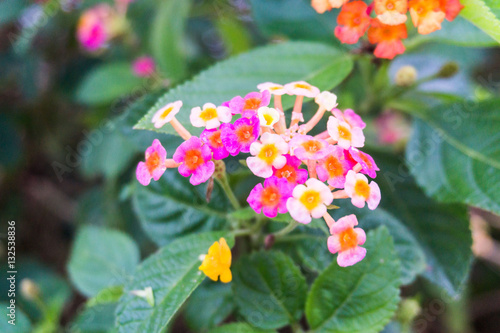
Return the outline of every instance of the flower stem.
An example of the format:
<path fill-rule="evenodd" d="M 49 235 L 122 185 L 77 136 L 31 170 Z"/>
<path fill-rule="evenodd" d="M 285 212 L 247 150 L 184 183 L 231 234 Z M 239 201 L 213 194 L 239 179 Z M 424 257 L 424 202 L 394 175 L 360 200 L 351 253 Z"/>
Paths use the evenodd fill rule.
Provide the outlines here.
<path fill-rule="evenodd" d="M 225 172 L 222 177 L 218 178 L 216 178 L 218 182 L 221 186 L 232 205 L 232 206 L 236 209 L 242 208 L 241 207 L 235 195 L 230 186 L 228 180 L 227 175 Z"/>
<path fill-rule="evenodd" d="M 275 238 L 278 238 L 288 234 L 294 230 L 295 228 L 299 226 L 299 223 L 294 220 L 292 220 L 286 227 L 274 233 L 273 234 Z"/>

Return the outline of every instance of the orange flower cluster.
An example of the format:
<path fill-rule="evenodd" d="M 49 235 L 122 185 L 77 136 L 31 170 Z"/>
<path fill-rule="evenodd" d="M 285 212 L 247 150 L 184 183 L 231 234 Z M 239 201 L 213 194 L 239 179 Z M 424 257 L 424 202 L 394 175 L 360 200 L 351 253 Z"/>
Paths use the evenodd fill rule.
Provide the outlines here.
<path fill-rule="evenodd" d="M 363 1 L 333 0 L 312 0 L 312 6 L 318 13 L 322 13 L 333 8 L 342 8 L 336 20 L 338 24 L 334 32 L 336 37 L 343 43 L 354 44 L 368 31 L 368 39 L 370 43 L 377 45 L 374 52 L 375 57 L 393 59 L 397 54 L 401 54 L 406 50 L 401 40 L 407 38 L 407 28 L 405 24 L 407 20 L 407 12 L 409 11 L 413 23 L 420 34 L 428 34 L 434 31 L 441 29 L 441 25 L 445 18 L 451 22 L 457 16 L 463 7 L 459 0 L 375 0 L 369 5 Z"/>

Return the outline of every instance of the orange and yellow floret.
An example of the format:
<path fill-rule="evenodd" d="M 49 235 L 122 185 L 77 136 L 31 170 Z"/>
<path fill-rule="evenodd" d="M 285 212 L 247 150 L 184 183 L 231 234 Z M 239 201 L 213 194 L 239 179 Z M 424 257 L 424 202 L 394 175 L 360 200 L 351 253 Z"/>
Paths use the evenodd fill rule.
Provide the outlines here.
<path fill-rule="evenodd" d="M 208 251 L 208 254 L 204 256 L 203 261 L 199 268 L 203 273 L 213 281 L 217 281 L 220 276 L 220 281 L 224 283 L 229 283 L 232 279 L 232 274 L 230 270 L 231 263 L 232 257 L 231 251 L 225 239 L 221 237 L 218 242 L 214 242 L 210 247 Z"/>

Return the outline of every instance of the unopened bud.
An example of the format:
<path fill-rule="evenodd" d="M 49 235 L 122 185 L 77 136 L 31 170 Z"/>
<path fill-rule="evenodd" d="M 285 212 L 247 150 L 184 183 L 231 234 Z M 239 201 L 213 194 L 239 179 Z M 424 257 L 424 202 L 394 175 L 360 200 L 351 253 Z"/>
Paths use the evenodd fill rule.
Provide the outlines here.
<path fill-rule="evenodd" d="M 397 72 L 395 76 L 395 81 L 396 85 L 404 87 L 410 86 L 414 84 L 416 82 L 417 78 L 417 70 L 412 66 L 408 65 L 400 68 Z"/>
<path fill-rule="evenodd" d="M 403 324 L 407 324 L 410 323 L 417 317 L 421 310 L 420 304 L 414 299 L 406 299 L 402 300 L 399 308 L 397 314 L 398 321 Z"/>
<path fill-rule="evenodd" d="M 265 243 L 265 249 L 268 250 L 274 245 L 275 240 L 275 236 L 271 234 L 270 234 L 265 237 L 264 245 Z"/>
<path fill-rule="evenodd" d="M 206 192 L 206 199 L 207 203 L 209 203 L 211 199 L 212 194 L 214 186 L 214 178 L 212 177 L 210 177 L 207 187 Z"/>
<path fill-rule="evenodd" d="M 441 67 L 441 68 L 437 75 L 438 77 L 443 78 L 448 78 L 452 77 L 457 74 L 457 73 L 459 69 L 459 65 L 455 62 L 449 62 L 445 64 Z"/>
<path fill-rule="evenodd" d="M 38 286 L 33 280 L 26 278 L 22 280 L 21 279 L 20 287 L 21 293 L 25 299 L 29 300 L 33 300 L 39 297 L 40 293 L 40 290 Z"/>
<path fill-rule="evenodd" d="M 218 160 L 214 161 L 215 166 L 214 175 L 213 173 L 214 178 L 218 179 L 222 179 L 225 175 L 226 169 L 225 163 L 221 160 Z"/>

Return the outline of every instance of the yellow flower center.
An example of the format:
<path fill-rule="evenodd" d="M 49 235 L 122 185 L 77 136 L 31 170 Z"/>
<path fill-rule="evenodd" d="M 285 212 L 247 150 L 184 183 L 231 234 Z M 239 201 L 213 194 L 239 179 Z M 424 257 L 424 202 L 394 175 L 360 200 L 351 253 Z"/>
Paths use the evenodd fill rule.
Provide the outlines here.
<path fill-rule="evenodd" d="M 262 148 L 258 155 L 259 158 L 264 161 L 269 165 L 271 165 L 277 156 L 278 155 L 278 151 L 277 147 L 273 144 L 267 144 L 262 147 Z"/>
<path fill-rule="evenodd" d="M 311 211 L 319 205 L 321 204 L 321 200 L 320 195 L 318 191 L 311 189 L 307 189 L 298 200 L 305 206 L 307 210 Z"/>
<path fill-rule="evenodd" d="M 310 86 L 305 84 L 299 83 L 294 85 L 296 86 L 294 87 L 298 88 L 307 89 L 305 90 L 310 90 Z"/>
<path fill-rule="evenodd" d="M 332 156 L 328 156 L 325 162 L 325 165 L 330 178 L 342 176 L 343 174 L 343 168 L 340 162 L 336 157 Z"/>
<path fill-rule="evenodd" d="M 200 114 L 200 118 L 205 121 L 208 121 L 217 117 L 217 110 L 214 108 L 205 108 Z"/>
<path fill-rule="evenodd" d="M 366 182 L 362 180 L 357 180 L 357 182 L 355 184 L 354 190 L 356 194 L 365 198 L 366 199 L 369 197 L 370 193 L 370 188 L 367 182 Z"/>
<path fill-rule="evenodd" d="M 160 119 L 165 119 L 171 112 L 174 108 L 175 107 L 171 106 L 169 107 L 163 111 L 160 117 Z"/>
<path fill-rule="evenodd" d="M 266 125 L 269 125 L 267 126 L 271 125 L 273 121 L 273 117 L 268 114 L 264 114 L 263 116 L 266 122 Z"/>
<path fill-rule="evenodd" d="M 304 142 L 302 145 L 305 149 L 307 152 L 314 153 L 320 150 L 322 147 L 321 143 L 315 140 L 311 140 Z"/>
<path fill-rule="evenodd" d="M 346 127 L 341 125 L 340 124 L 338 128 L 339 136 L 342 139 L 349 140 L 350 142 L 351 138 L 351 131 Z"/>
<path fill-rule="evenodd" d="M 150 173 L 152 172 L 159 166 L 160 162 L 160 157 L 158 153 L 156 152 L 154 152 L 147 158 L 145 163 L 147 168 Z"/>

